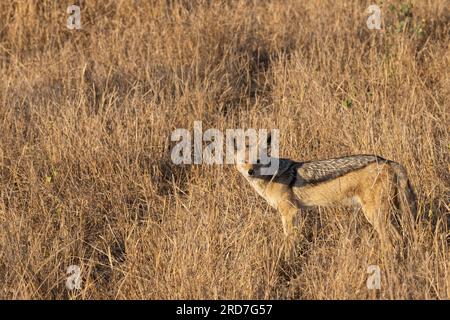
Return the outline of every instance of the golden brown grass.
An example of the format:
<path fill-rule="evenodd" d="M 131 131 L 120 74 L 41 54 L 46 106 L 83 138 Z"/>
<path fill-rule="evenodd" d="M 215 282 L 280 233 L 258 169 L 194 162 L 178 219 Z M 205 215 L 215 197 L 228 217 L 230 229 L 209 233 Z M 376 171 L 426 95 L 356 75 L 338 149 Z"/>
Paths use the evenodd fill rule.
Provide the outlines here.
<path fill-rule="evenodd" d="M 399 1 L 383 1 L 383 31 L 367 30 L 365 9 L 373 2 L 361 1 L 119 1 L 80 1 L 82 30 L 67 30 L 67 2 L 47 1 L 3 1 L 0 9 L 0 298 L 15 299 L 139 299 L 210 298 L 345 299 L 349 298 L 448 299 L 450 295 L 450 272 L 448 238 L 449 183 L 450 19 L 448 0 L 413 1 L 412 9 Z M 378 238 L 362 216 L 349 209 L 312 209 L 312 237 L 301 241 L 295 262 L 283 261 L 280 247 L 283 237 L 279 215 L 260 199 L 231 166 L 174 166 L 170 159 L 170 133 L 176 128 L 192 128 L 194 120 L 202 120 L 204 128 L 281 128 L 281 155 L 300 160 L 361 153 L 374 153 L 405 164 L 418 195 L 419 215 L 417 233 L 407 258 L 387 264 L 380 258 Z M 74 264 L 81 266 L 83 281 L 81 291 L 68 291 L 65 287 L 67 266 Z M 366 289 L 367 266 L 378 263 L 382 273 L 380 292 Z"/>

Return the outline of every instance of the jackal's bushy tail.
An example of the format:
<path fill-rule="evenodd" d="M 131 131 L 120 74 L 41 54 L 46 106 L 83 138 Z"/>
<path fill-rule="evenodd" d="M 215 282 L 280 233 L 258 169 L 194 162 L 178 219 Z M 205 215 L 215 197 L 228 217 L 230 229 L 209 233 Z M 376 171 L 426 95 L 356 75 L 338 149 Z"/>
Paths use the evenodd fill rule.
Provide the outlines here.
<path fill-rule="evenodd" d="M 407 173 L 404 167 L 400 164 L 395 162 L 390 163 L 394 171 L 396 176 L 397 192 L 397 196 L 400 208 L 402 212 L 402 219 L 404 227 L 410 228 L 414 228 L 414 224 L 417 214 L 417 209 L 416 196 L 408 178 Z"/>

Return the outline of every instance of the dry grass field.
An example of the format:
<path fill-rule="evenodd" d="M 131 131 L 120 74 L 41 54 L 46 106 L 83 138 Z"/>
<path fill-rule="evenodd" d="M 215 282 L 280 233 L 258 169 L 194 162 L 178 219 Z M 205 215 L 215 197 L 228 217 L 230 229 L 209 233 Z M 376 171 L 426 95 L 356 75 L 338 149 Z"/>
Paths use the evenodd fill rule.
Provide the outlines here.
<path fill-rule="evenodd" d="M 9 299 L 361 299 L 450 299 L 449 219 L 450 191 L 450 2 L 446 0 L 403 1 L 191 0 L 142 1 L 134 0 L 81 1 L 81 30 L 69 30 L 66 25 L 70 1 L 1 1 L 0 12 L 0 298 Z M 358 210 L 317 208 L 303 213 L 310 223 L 309 236 L 299 236 L 295 261 L 284 260 L 281 248 L 283 234 L 279 214 L 258 196 L 231 165 L 174 165 L 171 160 L 171 132 L 178 127 L 191 130 L 198 119 L 206 128 L 280 128 L 280 155 L 301 161 L 361 153 L 377 154 L 405 165 L 418 198 L 419 211 L 416 234 L 404 259 L 381 259 L 379 238 Z M 366 24 L 368 5 L 377 3 L 382 11 L 382 30 L 369 30 Z M 66 289 L 67 269 L 70 265 L 81 266 L 81 290 Z M 381 290 L 369 290 L 366 286 L 368 265 L 379 265 L 381 272 Z"/>

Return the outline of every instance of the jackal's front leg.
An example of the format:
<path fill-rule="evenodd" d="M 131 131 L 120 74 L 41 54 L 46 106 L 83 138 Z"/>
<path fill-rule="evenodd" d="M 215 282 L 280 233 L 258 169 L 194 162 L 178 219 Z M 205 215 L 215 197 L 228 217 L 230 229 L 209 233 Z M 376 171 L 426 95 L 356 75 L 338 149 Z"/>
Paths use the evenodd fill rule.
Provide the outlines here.
<path fill-rule="evenodd" d="M 285 257 L 289 259 L 293 257 L 295 253 L 294 248 L 295 250 L 295 231 L 296 227 L 294 223 L 299 210 L 293 202 L 286 200 L 279 204 L 278 209 L 281 215 L 282 222 L 285 239 Z"/>

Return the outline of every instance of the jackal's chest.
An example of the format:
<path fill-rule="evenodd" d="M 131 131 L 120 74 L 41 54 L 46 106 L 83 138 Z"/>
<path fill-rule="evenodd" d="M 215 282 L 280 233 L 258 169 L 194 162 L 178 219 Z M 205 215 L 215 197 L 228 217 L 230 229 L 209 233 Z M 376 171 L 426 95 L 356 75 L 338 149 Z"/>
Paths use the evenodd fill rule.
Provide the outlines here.
<path fill-rule="evenodd" d="M 272 195 L 270 185 L 267 184 L 267 182 L 261 181 L 257 179 L 247 179 L 258 194 L 268 202 L 273 208 L 277 209 L 278 203 L 279 198 Z"/>

